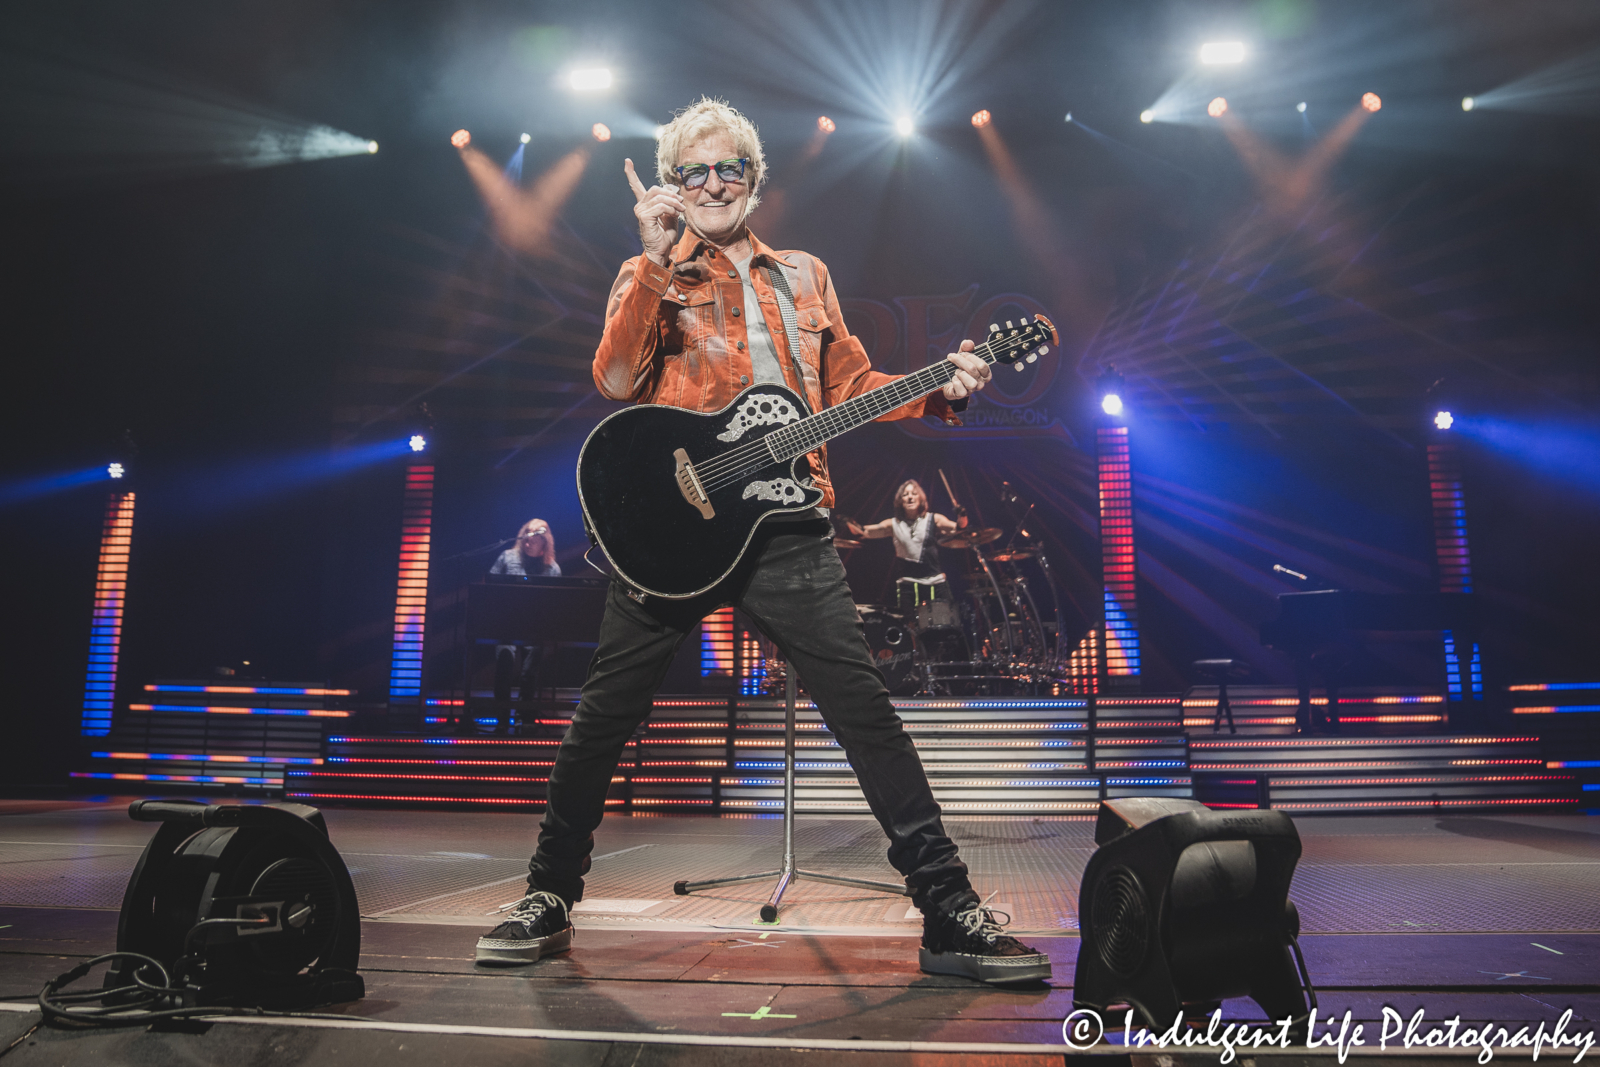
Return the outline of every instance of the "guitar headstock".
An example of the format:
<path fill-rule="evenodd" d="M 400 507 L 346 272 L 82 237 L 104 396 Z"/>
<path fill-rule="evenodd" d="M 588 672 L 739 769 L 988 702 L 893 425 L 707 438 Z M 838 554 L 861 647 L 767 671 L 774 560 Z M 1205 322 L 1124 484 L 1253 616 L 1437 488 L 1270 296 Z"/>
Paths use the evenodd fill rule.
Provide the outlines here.
<path fill-rule="evenodd" d="M 982 347 L 984 356 L 992 356 L 992 361 L 1001 364 L 1010 364 L 1020 373 L 1026 364 L 1036 362 L 1039 356 L 1049 354 L 1051 344 L 1059 344 L 1058 336 L 1054 326 L 1045 315 L 1034 315 L 1031 321 L 1025 318 L 1018 322 L 1007 320 L 1003 328 L 991 323 L 989 336 Z"/>

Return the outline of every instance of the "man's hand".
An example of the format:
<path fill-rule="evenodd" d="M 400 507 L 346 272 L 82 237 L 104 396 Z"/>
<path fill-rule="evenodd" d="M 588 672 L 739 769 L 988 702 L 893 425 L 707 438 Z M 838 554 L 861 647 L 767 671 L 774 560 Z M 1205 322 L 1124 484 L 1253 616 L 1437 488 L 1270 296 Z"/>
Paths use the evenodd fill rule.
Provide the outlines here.
<path fill-rule="evenodd" d="M 985 387 L 992 377 L 992 368 L 980 358 L 971 354 L 975 347 L 974 341 L 966 340 L 961 343 L 958 352 L 949 354 L 947 358 L 957 369 L 951 381 L 942 388 L 945 399 L 952 401 L 971 396 Z"/>
<path fill-rule="evenodd" d="M 677 240 L 677 225 L 679 218 L 685 211 L 685 205 L 676 186 L 654 186 L 646 189 L 636 173 L 631 159 L 625 159 L 625 171 L 628 182 L 636 198 L 634 212 L 639 223 L 640 238 L 645 254 L 658 265 L 665 267 L 670 265 L 669 254 Z"/>

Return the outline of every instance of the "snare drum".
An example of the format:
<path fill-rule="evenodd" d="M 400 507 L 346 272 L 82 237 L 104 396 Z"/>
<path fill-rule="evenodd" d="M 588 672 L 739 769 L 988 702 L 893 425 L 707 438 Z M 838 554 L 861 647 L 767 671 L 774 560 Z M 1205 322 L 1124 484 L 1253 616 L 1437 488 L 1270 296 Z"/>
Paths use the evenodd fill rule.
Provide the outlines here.
<path fill-rule="evenodd" d="M 937 629 L 957 629 L 960 625 L 959 614 L 955 603 L 948 599 L 937 599 L 917 606 L 912 623 L 913 628 L 918 631 Z"/>
<path fill-rule="evenodd" d="M 908 578 L 900 578 L 896 584 L 897 606 L 905 613 L 912 628 L 917 631 L 936 629 L 956 628 L 960 626 L 959 614 L 949 584 L 941 578 L 936 581 Z"/>

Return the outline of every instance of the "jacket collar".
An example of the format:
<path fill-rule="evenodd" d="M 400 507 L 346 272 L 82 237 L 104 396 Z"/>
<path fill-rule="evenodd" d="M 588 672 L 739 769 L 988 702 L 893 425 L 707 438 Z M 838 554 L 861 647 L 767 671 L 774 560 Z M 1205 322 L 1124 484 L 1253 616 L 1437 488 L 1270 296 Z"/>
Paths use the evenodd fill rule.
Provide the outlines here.
<path fill-rule="evenodd" d="M 672 251 L 671 260 L 676 265 L 687 263 L 699 257 L 710 244 L 686 228 L 683 236 Z M 767 245 L 752 232 L 747 231 L 753 250 L 752 262 L 758 261 L 764 258 L 780 263 L 792 269 L 797 269 L 792 253 L 780 254 Z"/>

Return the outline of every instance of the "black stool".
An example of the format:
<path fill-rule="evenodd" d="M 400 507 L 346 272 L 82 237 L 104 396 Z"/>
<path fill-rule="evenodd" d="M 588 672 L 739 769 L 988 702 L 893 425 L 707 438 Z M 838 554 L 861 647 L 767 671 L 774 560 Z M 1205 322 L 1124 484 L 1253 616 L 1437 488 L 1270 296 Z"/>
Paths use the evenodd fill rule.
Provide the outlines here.
<path fill-rule="evenodd" d="M 1233 719 L 1228 692 L 1228 682 L 1241 680 L 1248 676 L 1250 669 L 1248 664 L 1239 663 L 1232 659 L 1205 659 L 1192 662 L 1192 667 L 1204 679 L 1218 684 L 1218 698 L 1213 721 L 1213 732 L 1219 732 L 1224 715 L 1231 735 L 1237 732 Z"/>

